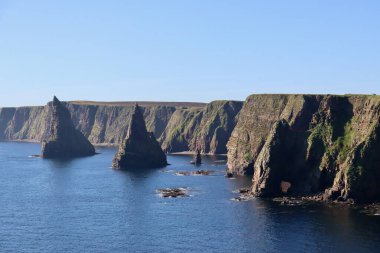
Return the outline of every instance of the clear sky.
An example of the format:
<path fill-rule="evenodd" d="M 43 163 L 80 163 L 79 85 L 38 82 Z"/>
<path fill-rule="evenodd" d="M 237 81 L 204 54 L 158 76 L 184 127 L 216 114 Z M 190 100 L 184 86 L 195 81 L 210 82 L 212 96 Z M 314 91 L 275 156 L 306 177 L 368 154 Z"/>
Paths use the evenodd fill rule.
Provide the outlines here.
<path fill-rule="evenodd" d="M 243 100 L 251 93 L 380 93 L 380 0 L 374 0 L 223 0 L 53 0 L 0 0 L 0 106 L 33 105 L 45 104 L 55 94 L 62 100 L 78 100 L 118 101 L 137 100 L 172 101 L 209 101 L 219 99 L 234 99 Z"/>

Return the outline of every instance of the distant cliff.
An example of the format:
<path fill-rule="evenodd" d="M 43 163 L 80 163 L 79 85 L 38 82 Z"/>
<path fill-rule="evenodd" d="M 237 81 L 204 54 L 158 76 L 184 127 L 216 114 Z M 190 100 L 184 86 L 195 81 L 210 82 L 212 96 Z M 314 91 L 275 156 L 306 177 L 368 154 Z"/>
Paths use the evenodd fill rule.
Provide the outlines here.
<path fill-rule="evenodd" d="M 380 188 L 378 182 L 380 182 L 380 96 L 362 96 L 358 95 L 346 96 L 320 95 L 253 95 L 247 98 L 239 115 L 237 124 L 228 142 L 228 171 L 237 174 L 253 174 L 252 194 L 259 196 L 274 196 L 283 195 L 281 185 L 285 183 L 290 186 L 289 193 L 302 194 L 325 192 L 324 199 L 351 199 L 366 200 L 380 199 Z"/>
<path fill-rule="evenodd" d="M 147 130 L 154 133 L 155 137 L 160 141 L 164 150 L 168 152 L 177 152 L 190 150 L 194 151 L 197 146 L 202 147 L 203 153 L 226 153 L 226 144 L 235 124 L 235 118 L 241 107 L 243 102 L 229 101 L 216 101 L 209 104 L 195 103 L 181 103 L 139 102 L 146 122 Z M 70 112 L 75 127 L 83 133 L 92 144 L 111 145 L 119 145 L 125 137 L 133 110 L 134 102 L 124 102 L 106 103 L 86 101 L 64 103 Z M 49 106 L 38 106 L 34 107 L 0 108 L 0 140 L 6 141 L 11 140 L 40 142 L 47 138 L 51 119 L 51 114 Z"/>
<path fill-rule="evenodd" d="M 200 149 L 202 153 L 220 154 L 224 154 L 227 152 L 226 145 L 231 134 L 236 124 L 236 117 L 242 107 L 243 103 L 239 101 L 213 101 L 201 110 L 192 108 L 177 110 L 173 115 L 160 139 L 164 150 L 171 152 L 176 151 L 184 151 L 189 149 L 194 151 Z"/>
<path fill-rule="evenodd" d="M 98 105 L 91 105 L 71 103 L 65 103 L 71 114 L 72 119 L 76 128 L 82 132 L 93 144 L 120 144 L 125 136 L 133 107 L 133 105 L 118 106 Z M 40 142 L 47 137 L 52 114 L 48 106 L 40 106 L 36 107 L 0 108 L 0 140 L 19 140 Z M 171 116 L 176 109 L 176 106 L 159 106 L 143 106 L 144 116 L 147 122 L 147 128 L 157 136 L 160 136 Z"/>

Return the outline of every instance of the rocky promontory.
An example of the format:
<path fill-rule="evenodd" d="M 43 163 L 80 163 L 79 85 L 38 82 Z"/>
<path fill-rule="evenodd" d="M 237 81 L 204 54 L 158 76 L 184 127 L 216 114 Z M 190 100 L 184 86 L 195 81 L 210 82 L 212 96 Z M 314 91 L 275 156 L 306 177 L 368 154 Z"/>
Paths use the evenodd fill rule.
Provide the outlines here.
<path fill-rule="evenodd" d="M 256 196 L 274 197 L 279 196 L 319 194 L 326 200 L 351 201 L 363 201 L 368 202 L 380 199 L 380 133 L 380 97 L 373 95 L 348 95 L 344 96 L 332 95 L 252 95 L 247 100 L 239 115 L 238 122 L 228 143 L 228 172 L 236 174 L 253 174 L 251 193 Z"/>
<path fill-rule="evenodd" d="M 95 154 L 95 150 L 93 146 L 87 139 L 80 131 L 75 129 L 73 122 L 72 122 L 70 113 L 66 107 L 54 96 L 53 101 L 48 105 L 51 107 L 52 117 L 50 124 L 50 133 L 48 139 L 42 143 L 42 150 L 41 157 L 46 158 L 68 158 L 77 157 L 90 156 Z"/>
<path fill-rule="evenodd" d="M 140 107 L 136 104 L 134 108 L 126 138 L 120 146 L 118 152 L 115 156 L 112 163 L 113 168 L 118 169 L 150 168 L 159 168 L 167 165 L 166 155 L 161 148 L 153 133 L 147 131 L 144 119 Z"/>

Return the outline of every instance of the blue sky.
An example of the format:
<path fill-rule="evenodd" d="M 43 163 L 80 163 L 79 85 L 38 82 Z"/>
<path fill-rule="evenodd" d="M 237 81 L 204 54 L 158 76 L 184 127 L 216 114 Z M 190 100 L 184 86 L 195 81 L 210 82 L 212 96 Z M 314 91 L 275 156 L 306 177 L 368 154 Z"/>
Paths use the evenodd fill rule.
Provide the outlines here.
<path fill-rule="evenodd" d="M 0 106 L 33 105 L 45 104 L 55 94 L 62 100 L 80 99 L 106 101 L 148 100 L 161 101 L 209 101 L 219 99 L 236 99 L 243 100 L 251 93 L 380 93 L 380 1 L 358 0 L 280 0 L 276 1 L 234 0 L 108 0 L 64 0 L 58 1 L 22 0 L 0 0 Z"/>

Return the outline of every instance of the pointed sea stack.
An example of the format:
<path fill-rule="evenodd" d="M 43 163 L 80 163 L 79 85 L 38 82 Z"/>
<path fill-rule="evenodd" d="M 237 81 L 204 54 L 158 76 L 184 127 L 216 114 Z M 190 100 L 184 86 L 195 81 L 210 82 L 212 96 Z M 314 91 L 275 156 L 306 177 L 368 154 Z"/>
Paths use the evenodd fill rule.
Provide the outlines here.
<path fill-rule="evenodd" d="M 159 168 L 167 165 L 167 161 L 166 156 L 153 134 L 147 131 L 144 119 L 139 106 L 136 104 L 134 108 L 126 138 L 120 146 L 118 152 L 115 156 L 112 163 L 112 167 L 116 169 L 145 168 Z"/>
<path fill-rule="evenodd" d="M 43 141 L 42 148 L 42 152 L 41 157 L 46 158 L 70 158 L 79 157 L 90 156 L 95 154 L 95 148 L 88 140 L 80 131 L 75 129 L 73 122 L 72 122 L 70 113 L 66 107 L 54 96 L 53 100 L 50 104 L 52 111 L 52 119 L 50 129 L 50 135 L 47 141 Z"/>

